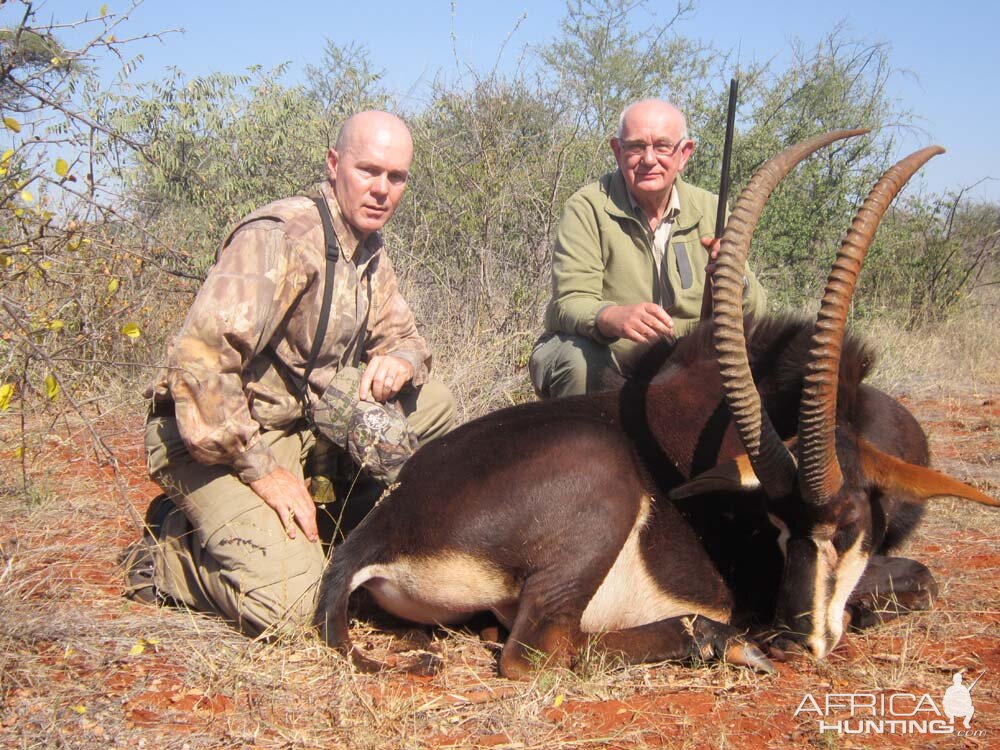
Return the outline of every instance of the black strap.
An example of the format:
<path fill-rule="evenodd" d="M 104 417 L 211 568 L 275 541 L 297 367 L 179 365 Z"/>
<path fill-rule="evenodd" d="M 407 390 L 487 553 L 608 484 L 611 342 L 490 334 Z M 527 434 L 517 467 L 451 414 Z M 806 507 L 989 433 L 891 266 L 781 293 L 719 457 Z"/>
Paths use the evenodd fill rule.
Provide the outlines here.
<path fill-rule="evenodd" d="M 322 195 L 312 199 L 316 205 L 320 215 L 324 231 L 326 264 L 323 294 L 317 327 L 314 339 L 304 372 L 299 395 L 304 405 L 308 403 L 309 376 L 314 368 L 326 334 L 331 309 L 335 270 L 336 263 L 339 258 L 340 250 L 331 215 L 325 199 Z"/>
<path fill-rule="evenodd" d="M 311 199 L 316 205 L 322 221 L 324 232 L 326 265 L 323 295 L 318 323 L 313 343 L 300 386 L 299 396 L 304 408 L 308 412 L 308 397 L 309 377 L 315 365 L 326 334 L 332 301 L 335 267 L 340 255 L 340 249 L 329 208 L 322 195 Z M 360 362 L 365 343 L 368 319 L 370 314 L 372 289 L 370 278 L 367 291 L 368 301 L 365 316 L 360 325 L 355 342 L 355 348 L 352 366 L 357 367 Z M 363 276 L 370 275 L 371 263 L 365 269 Z"/>

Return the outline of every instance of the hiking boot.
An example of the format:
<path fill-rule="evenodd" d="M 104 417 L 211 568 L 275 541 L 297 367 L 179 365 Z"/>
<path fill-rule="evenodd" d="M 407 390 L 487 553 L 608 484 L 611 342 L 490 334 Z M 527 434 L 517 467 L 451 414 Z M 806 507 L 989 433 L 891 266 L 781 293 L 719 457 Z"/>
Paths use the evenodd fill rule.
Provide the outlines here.
<path fill-rule="evenodd" d="M 139 540 L 128 545 L 122 555 L 120 562 L 124 569 L 125 587 L 124 596 L 131 600 L 149 604 L 161 604 L 166 599 L 158 592 L 154 581 L 155 569 L 155 550 L 165 519 L 177 507 L 166 494 L 161 494 L 152 500 L 145 516 L 145 526 L 142 536 Z"/>

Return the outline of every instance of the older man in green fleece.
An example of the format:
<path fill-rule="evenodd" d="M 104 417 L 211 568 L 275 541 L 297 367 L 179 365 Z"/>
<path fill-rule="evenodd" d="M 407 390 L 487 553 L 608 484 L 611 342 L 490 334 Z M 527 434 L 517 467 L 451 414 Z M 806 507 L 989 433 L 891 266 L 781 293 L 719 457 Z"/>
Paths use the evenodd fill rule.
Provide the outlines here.
<path fill-rule="evenodd" d="M 687 333 L 698 322 L 706 272 L 712 272 L 720 241 L 714 237 L 718 196 L 684 182 L 680 176 L 696 146 L 687 133 L 685 117 L 676 107 L 658 99 L 635 102 L 622 112 L 617 136 L 609 141 L 619 168 L 580 190 L 567 201 L 557 235 L 552 268 L 552 297 L 545 316 L 545 332 L 535 344 L 530 361 L 530 375 L 537 394 L 546 397 L 580 394 L 599 389 L 608 368 L 622 374 L 627 353 L 638 344 Z M 749 314 L 762 314 L 766 303 L 764 291 L 749 267 L 746 271 L 744 310 Z"/>

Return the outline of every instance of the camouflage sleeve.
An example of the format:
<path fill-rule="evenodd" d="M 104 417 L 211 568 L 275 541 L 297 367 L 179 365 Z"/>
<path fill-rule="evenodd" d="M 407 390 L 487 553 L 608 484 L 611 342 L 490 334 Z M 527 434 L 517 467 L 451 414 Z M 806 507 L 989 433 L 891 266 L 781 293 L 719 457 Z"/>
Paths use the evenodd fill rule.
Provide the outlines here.
<path fill-rule="evenodd" d="M 193 458 L 203 464 L 229 464 L 244 482 L 254 481 L 278 468 L 270 449 L 260 441 L 260 425 L 252 418 L 242 384 L 242 372 L 249 360 L 267 344 L 289 305 L 300 292 L 291 281 L 288 265 L 291 254 L 286 252 L 284 235 L 273 221 L 260 221 L 240 229 L 212 267 L 168 355 L 168 382 L 175 405 L 180 434 Z"/>
<path fill-rule="evenodd" d="M 427 343 L 418 332 L 412 311 L 398 289 L 398 283 L 390 260 L 384 250 L 378 257 L 378 264 L 372 275 L 372 299 L 369 320 L 369 334 L 365 352 L 368 359 L 377 355 L 390 354 L 408 362 L 413 368 L 413 385 L 422 385 L 427 379 L 431 363 L 431 355 Z"/>

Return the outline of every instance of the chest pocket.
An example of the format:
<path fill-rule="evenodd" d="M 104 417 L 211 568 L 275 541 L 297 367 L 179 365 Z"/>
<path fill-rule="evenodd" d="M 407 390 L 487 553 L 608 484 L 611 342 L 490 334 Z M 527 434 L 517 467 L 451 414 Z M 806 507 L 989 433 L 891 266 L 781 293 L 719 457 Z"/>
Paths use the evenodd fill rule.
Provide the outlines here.
<path fill-rule="evenodd" d="M 680 280 L 681 289 L 686 290 L 691 288 L 693 284 L 693 271 L 692 262 L 685 242 L 672 242 L 676 262 L 678 275 Z"/>

